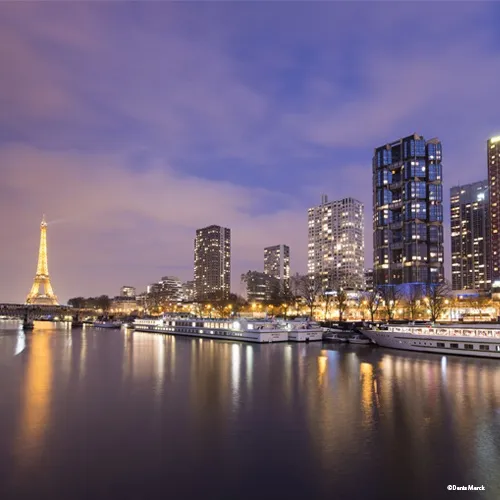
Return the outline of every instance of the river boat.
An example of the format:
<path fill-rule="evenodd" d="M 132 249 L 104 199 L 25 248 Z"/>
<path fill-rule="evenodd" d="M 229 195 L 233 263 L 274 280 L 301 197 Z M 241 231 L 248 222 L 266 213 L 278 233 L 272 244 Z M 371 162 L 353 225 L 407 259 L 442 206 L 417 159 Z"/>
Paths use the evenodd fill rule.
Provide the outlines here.
<path fill-rule="evenodd" d="M 318 323 L 306 320 L 292 320 L 288 321 L 280 321 L 278 325 L 288 332 L 288 341 L 300 342 L 319 341 L 323 339 L 324 330 Z"/>
<path fill-rule="evenodd" d="M 363 329 L 362 333 L 380 346 L 405 350 L 478 357 L 500 358 L 500 326 L 470 325 L 437 325 L 423 326 L 411 325 L 392 325 L 379 328 Z"/>
<path fill-rule="evenodd" d="M 370 344 L 371 342 L 370 338 L 369 338 L 362 334 L 356 334 L 349 336 L 347 339 L 348 342 L 354 344 Z"/>
<path fill-rule="evenodd" d="M 101 321 L 94 321 L 93 326 L 97 328 L 116 329 L 120 329 L 122 325 L 123 324 L 119 321 L 113 321 L 105 320 Z"/>
<path fill-rule="evenodd" d="M 282 328 L 275 322 L 263 320 L 255 320 L 242 318 L 232 319 L 217 319 L 174 317 L 167 317 L 138 319 L 134 320 L 134 329 L 138 332 L 145 332 L 178 335 L 200 338 L 206 338 L 242 341 L 260 343 L 283 342 L 288 341 L 288 332 Z"/>

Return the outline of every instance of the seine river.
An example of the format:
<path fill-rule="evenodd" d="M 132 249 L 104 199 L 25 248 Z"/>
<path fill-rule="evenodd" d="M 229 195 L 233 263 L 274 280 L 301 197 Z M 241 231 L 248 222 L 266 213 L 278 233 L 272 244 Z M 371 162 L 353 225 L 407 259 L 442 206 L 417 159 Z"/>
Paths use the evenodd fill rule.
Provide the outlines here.
<path fill-rule="evenodd" d="M 15 322 L 0 322 L 0 499 L 72 500 L 95 499 L 232 499 L 393 499 L 500 498 L 500 361 L 392 351 L 374 347 L 339 345 L 325 343 L 257 345 L 88 328 L 72 330 L 49 323 L 37 323 L 34 332 L 24 335 Z M 446 486 L 485 486 L 485 492 L 448 491 Z"/>

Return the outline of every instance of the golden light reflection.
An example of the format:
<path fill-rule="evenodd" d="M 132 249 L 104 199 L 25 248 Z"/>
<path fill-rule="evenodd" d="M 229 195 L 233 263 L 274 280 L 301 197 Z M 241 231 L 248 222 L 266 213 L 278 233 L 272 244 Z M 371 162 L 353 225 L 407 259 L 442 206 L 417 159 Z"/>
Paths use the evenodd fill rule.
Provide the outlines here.
<path fill-rule="evenodd" d="M 52 384 L 52 360 L 49 333 L 32 335 L 29 352 L 26 376 L 23 393 L 23 409 L 21 415 L 19 433 L 16 446 L 22 465 L 30 465 L 40 457 L 43 447 L 43 439 L 48 425 Z"/>
<path fill-rule="evenodd" d="M 323 380 L 324 374 L 326 373 L 328 366 L 328 358 L 325 354 L 326 351 L 322 351 L 320 356 L 318 356 L 318 382 L 321 384 Z"/>
<path fill-rule="evenodd" d="M 364 419 L 363 417 L 364 425 L 371 421 L 372 415 L 372 398 L 373 376 L 373 366 L 369 363 L 362 362 L 360 365 L 361 393 L 362 406 Z"/>

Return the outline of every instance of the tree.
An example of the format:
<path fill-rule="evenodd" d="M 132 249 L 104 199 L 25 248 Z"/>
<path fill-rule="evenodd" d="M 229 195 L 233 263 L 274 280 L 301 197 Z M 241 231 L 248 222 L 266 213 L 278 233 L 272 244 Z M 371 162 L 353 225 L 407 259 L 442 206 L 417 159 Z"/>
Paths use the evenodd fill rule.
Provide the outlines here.
<path fill-rule="evenodd" d="M 366 304 L 366 306 L 370 314 L 371 322 L 374 322 L 374 317 L 376 313 L 379 308 L 381 301 L 379 293 L 375 290 L 365 293 L 364 297 Z"/>
<path fill-rule="evenodd" d="M 323 281 L 321 276 L 317 274 L 308 275 L 302 276 L 300 278 L 299 286 L 300 294 L 304 300 L 309 309 L 310 314 L 309 315 L 312 320 L 313 315 L 314 307 L 316 303 L 316 299 L 321 292 L 323 288 Z"/>
<path fill-rule="evenodd" d="M 286 318 L 289 310 L 291 306 L 295 303 L 296 299 L 295 295 L 288 284 L 284 283 L 279 280 L 275 279 L 270 279 L 268 283 L 268 288 L 266 304 L 275 307 L 281 308 L 284 317 Z"/>
<path fill-rule="evenodd" d="M 425 296 L 431 316 L 431 320 L 434 324 L 442 314 L 445 310 L 447 305 L 448 298 L 450 294 L 450 288 L 447 282 L 440 282 L 442 283 L 428 285 L 425 290 Z"/>
<path fill-rule="evenodd" d="M 69 305 L 76 309 L 83 309 L 87 307 L 87 300 L 83 297 L 76 297 L 68 300 L 68 305 Z"/>
<path fill-rule="evenodd" d="M 105 312 L 109 311 L 111 304 L 111 299 L 106 295 L 102 295 L 96 298 L 96 302 L 97 308 L 103 310 L 101 311 Z"/>
<path fill-rule="evenodd" d="M 339 287 L 336 289 L 335 302 L 337 309 L 339 313 L 339 322 L 343 321 L 343 316 L 348 306 L 348 297 L 346 292 L 343 288 Z"/>
<path fill-rule="evenodd" d="M 240 313 L 240 312 L 244 307 L 248 305 L 247 301 L 241 296 L 236 294 L 231 293 L 229 296 L 229 301 L 232 308 L 232 312 L 236 315 Z"/>
<path fill-rule="evenodd" d="M 418 314 L 421 309 L 421 302 L 423 298 L 424 294 L 423 286 L 418 284 L 413 285 L 408 285 L 405 295 L 405 298 L 409 315 L 411 321 L 417 319 Z"/>
<path fill-rule="evenodd" d="M 390 321 L 394 318 L 394 314 L 401 296 L 400 289 L 395 285 L 383 285 L 378 287 L 378 292 L 382 300 L 382 304 L 386 314 L 387 320 Z"/>

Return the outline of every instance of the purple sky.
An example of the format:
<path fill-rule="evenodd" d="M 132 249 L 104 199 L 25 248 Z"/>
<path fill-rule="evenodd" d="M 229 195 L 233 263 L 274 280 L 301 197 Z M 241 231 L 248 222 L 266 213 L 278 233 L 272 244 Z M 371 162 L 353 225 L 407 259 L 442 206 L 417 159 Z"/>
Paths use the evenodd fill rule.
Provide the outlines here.
<path fill-rule="evenodd" d="M 500 5 L 496 3 L 418 2 L 287 3 L 283 2 L 227 3 L 101 2 L 75 3 L 0 3 L 0 214 L 3 231 L 0 248 L 0 301 L 24 301 L 36 270 L 40 218 L 45 211 L 48 220 L 49 266 L 54 290 L 63 302 L 74 295 L 117 294 L 120 286 L 128 283 L 141 289 L 166 274 L 192 279 L 194 229 L 214 223 L 232 228 L 233 288 L 238 292 L 240 272 L 263 267 L 263 246 L 284 243 L 291 246 L 292 271 L 306 271 L 307 208 L 318 203 L 323 192 L 333 199 L 352 195 L 366 204 L 366 266 L 371 267 L 371 159 L 374 147 L 415 132 L 442 139 L 446 199 L 451 185 L 486 179 L 486 138 L 500 133 Z"/>

